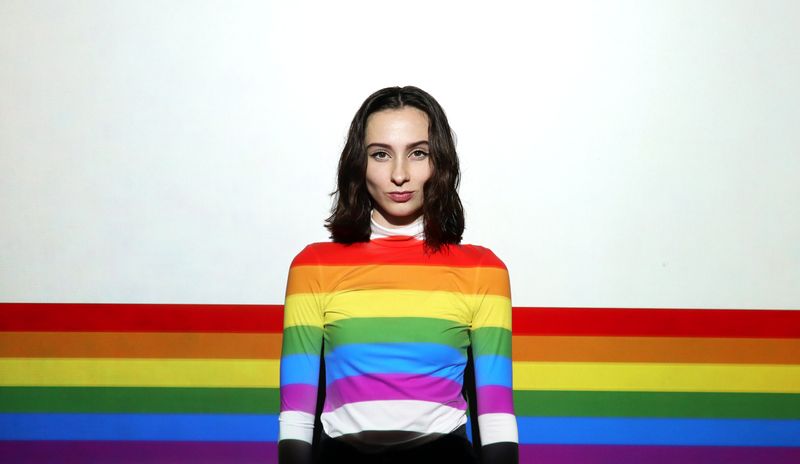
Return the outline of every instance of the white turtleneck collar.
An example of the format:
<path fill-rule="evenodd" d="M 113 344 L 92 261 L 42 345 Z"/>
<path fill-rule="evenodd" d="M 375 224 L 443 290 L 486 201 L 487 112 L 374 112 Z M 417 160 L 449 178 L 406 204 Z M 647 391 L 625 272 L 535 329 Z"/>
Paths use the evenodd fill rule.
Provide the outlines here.
<path fill-rule="evenodd" d="M 424 240 L 424 231 L 423 216 L 421 215 L 413 222 L 405 226 L 393 227 L 384 226 L 377 223 L 374 218 L 375 211 L 373 208 L 371 215 L 371 234 L 370 239 L 381 238 L 398 235 L 410 236 L 419 240 Z"/>

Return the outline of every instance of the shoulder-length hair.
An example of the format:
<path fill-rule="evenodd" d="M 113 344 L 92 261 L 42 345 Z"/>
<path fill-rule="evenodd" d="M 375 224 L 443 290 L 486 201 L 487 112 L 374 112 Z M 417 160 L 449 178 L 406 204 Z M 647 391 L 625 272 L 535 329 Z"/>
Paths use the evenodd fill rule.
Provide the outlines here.
<path fill-rule="evenodd" d="M 457 191 L 460 181 L 460 170 L 453 134 L 444 111 L 438 102 L 428 93 L 414 86 L 400 87 L 389 87 L 376 91 L 365 100 L 353 118 L 338 165 L 337 190 L 329 194 L 336 197 L 325 226 L 331 234 L 330 238 L 338 243 L 366 242 L 370 240 L 371 228 L 370 218 L 374 203 L 367 189 L 366 182 L 367 157 L 365 143 L 367 119 L 373 113 L 388 109 L 399 109 L 409 105 L 427 113 L 429 124 L 428 131 L 432 174 L 423 187 L 423 216 L 425 247 L 430 251 L 437 252 L 445 245 L 461 243 L 464 227 L 464 210 Z"/>

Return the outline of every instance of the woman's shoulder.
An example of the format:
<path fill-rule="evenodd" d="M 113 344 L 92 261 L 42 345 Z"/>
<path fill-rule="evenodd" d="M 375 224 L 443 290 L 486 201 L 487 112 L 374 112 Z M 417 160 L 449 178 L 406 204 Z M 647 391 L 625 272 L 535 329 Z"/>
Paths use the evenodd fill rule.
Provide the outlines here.
<path fill-rule="evenodd" d="M 503 261 L 488 247 L 475 244 L 459 244 L 458 247 L 462 252 L 471 256 L 475 259 L 480 266 L 497 267 L 505 268 L 506 267 Z"/>
<path fill-rule="evenodd" d="M 319 264 L 321 260 L 325 260 L 330 257 L 340 254 L 347 249 L 347 245 L 330 241 L 328 242 L 313 242 L 308 244 L 296 254 L 292 262 L 292 266 L 299 265 Z"/>
<path fill-rule="evenodd" d="M 316 242 L 305 245 L 299 252 L 298 251 L 295 255 L 292 261 L 291 266 L 307 265 L 312 264 L 316 264 L 318 261 L 318 256 L 317 245 L 322 242 Z"/>

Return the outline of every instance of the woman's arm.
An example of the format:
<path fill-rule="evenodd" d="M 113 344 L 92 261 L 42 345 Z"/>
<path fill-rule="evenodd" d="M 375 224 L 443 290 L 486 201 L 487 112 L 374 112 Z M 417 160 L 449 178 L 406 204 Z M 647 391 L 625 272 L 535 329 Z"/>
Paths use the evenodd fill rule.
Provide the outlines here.
<path fill-rule="evenodd" d="M 309 464 L 311 460 L 311 446 L 314 430 L 321 353 L 323 340 L 323 321 L 321 285 L 319 262 L 313 249 L 310 244 L 294 258 L 289 271 L 284 308 L 284 320 L 280 372 L 280 402 L 278 451 L 280 464 Z"/>
<path fill-rule="evenodd" d="M 482 446 L 481 453 L 484 464 L 509 464 L 518 462 L 518 432 L 513 403 L 511 348 L 511 304 L 510 281 L 506 266 L 494 253 L 486 248 L 486 254 L 476 272 L 478 294 L 471 327 L 471 339 L 474 361 L 478 423 Z"/>

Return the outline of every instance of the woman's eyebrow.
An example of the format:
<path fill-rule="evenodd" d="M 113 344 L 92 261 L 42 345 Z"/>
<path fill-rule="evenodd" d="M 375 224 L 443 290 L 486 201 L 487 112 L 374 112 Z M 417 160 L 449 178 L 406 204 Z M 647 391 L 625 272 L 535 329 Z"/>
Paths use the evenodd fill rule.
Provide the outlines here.
<path fill-rule="evenodd" d="M 409 149 L 413 147 L 421 145 L 428 144 L 428 140 L 423 140 L 408 144 L 405 149 Z M 374 142 L 375 143 L 371 143 L 365 148 L 371 148 L 369 147 L 375 146 L 385 148 L 392 148 L 391 145 L 387 144 L 380 143 Z"/>

